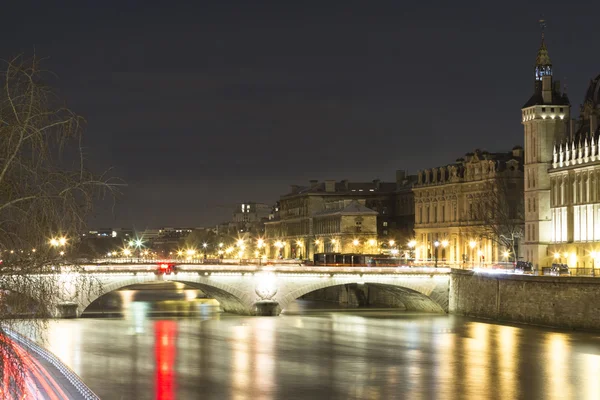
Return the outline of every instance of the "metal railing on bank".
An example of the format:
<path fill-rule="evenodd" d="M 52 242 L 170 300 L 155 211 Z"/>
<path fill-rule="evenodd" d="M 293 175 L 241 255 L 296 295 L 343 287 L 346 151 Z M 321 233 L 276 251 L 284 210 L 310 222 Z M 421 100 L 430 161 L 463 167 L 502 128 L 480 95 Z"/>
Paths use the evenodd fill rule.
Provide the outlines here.
<path fill-rule="evenodd" d="M 35 354 L 43 359 L 59 371 L 79 394 L 81 399 L 88 400 L 101 400 L 98 396 L 82 381 L 80 377 L 56 356 L 30 339 L 14 331 L 5 328 L 4 330 L 5 334 L 25 348 L 30 352 Z"/>

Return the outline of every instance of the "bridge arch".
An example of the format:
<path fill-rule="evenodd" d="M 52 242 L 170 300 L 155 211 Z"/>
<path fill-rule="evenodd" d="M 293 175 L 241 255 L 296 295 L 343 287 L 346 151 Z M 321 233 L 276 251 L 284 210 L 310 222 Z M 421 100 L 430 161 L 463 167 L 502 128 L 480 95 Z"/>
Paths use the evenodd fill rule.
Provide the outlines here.
<path fill-rule="evenodd" d="M 78 315 L 82 314 L 88 306 L 102 296 L 128 286 L 139 284 L 160 282 L 162 281 L 182 283 L 202 291 L 210 297 L 216 299 L 224 311 L 243 315 L 251 313 L 253 302 L 246 293 L 235 287 L 222 282 L 210 281 L 209 279 L 201 277 L 172 275 L 173 276 L 159 276 L 153 274 L 130 274 L 100 279 L 101 282 L 100 289 L 82 296 L 78 300 Z"/>
<path fill-rule="evenodd" d="M 279 307 L 283 312 L 292 302 L 306 294 L 323 289 L 351 284 L 364 284 L 386 293 L 397 301 L 403 304 L 406 311 L 418 311 L 440 313 L 448 312 L 449 294 L 448 281 L 447 277 L 406 277 L 394 278 L 374 276 L 365 276 L 359 279 L 353 278 L 338 278 L 320 279 L 285 290 L 286 294 L 279 298 Z"/>

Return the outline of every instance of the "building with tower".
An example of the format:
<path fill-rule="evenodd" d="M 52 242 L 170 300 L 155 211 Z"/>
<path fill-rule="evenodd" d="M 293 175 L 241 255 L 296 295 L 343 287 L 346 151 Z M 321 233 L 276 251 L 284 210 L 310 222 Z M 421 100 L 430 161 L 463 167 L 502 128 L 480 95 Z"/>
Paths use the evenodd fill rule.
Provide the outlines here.
<path fill-rule="evenodd" d="M 600 75 L 591 81 L 581 107 L 579 119 L 570 123 L 570 134 L 557 140 L 554 146 L 551 166 L 548 172 L 551 194 L 549 201 L 551 219 L 550 240 L 546 265 L 551 262 L 566 263 L 571 268 L 581 268 L 586 269 L 595 268 L 600 254 L 600 195 L 600 154 L 599 143 L 600 129 L 598 125 L 600 114 Z"/>
<path fill-rule="evenodd" d="M 554 154 L 554 144 L 563 141 L 567 138 L 570 118 L 570 105 L 568 97 L 560 89 L 560 83 L 553 80 L 553 68 L 545 42 L 543 32 L 541 44 L 537 54 L 534 70 L 533 94 L 527 102 L 522 106 L 522 123 L 524 127 L 524 185 L 525 225 L 524 258 L 533 263 L 537 269 L 551 265 L 552 261 L 549 257 L 549 246 L 553 240 L 551 200 L 551 187 L 550 170 L 552 166 Z"/>

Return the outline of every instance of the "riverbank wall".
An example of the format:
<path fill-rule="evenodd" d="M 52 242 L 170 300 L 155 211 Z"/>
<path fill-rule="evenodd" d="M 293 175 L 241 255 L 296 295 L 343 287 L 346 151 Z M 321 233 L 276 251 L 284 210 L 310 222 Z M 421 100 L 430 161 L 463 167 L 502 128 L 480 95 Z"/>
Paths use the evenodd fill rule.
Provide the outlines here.
<path fill-rule="evenodd" d="M 568 329 L 591 330 L 600 330 L 600 278 L 586 277 L 558 277 L 478 273 L 473 271 L 453 270 L 450 281 L 449 294 L 449 313 L 499 321 L 540 325 Z"/>

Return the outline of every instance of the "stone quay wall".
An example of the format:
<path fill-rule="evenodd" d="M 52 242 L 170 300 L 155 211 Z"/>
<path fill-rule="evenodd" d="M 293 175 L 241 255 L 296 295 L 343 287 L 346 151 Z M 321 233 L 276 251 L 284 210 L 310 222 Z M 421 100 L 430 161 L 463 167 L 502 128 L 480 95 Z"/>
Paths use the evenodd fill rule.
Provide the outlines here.
<path fill-rule="evenodd" d="M 476 273 L 472 271 L 453 270 L 450 281 L 449 313 L 508 322 L 531 324 L 570 329 L 600 330 L 600 278 L 586 277 L 567 277 L 491 274 Z"/>

